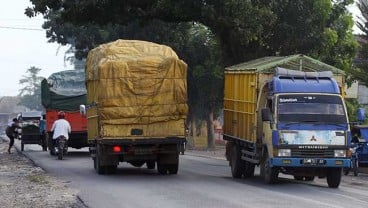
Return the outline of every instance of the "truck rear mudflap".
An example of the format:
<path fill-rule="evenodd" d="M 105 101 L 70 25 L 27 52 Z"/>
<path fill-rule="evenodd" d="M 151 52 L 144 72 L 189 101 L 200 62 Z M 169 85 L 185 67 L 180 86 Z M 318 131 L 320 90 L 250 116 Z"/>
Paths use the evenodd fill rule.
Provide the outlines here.
<path fill-rule="evenodd" d="M 280 158 L 281 157 L 275 157 L 270 160 L 271 166 L 274 167 L 338 167 L 345 168 L 350 167 L 351 162 L 349 158 L 288 158 L 284 157 Z"/>

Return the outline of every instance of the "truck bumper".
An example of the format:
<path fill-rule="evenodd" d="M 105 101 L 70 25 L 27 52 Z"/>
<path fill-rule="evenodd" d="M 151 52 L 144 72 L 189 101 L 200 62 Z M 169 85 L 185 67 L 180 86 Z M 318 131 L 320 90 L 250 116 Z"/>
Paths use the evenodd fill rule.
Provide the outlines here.
<path fill-rule="evenodd" d="M 320 168 L 327 167 L 337 167 L 346 168 L 350 167 L 351 162 L 350 159 L 346 158 L 272 158 L 270 161 L 272 167 L 322 167 Z"/>

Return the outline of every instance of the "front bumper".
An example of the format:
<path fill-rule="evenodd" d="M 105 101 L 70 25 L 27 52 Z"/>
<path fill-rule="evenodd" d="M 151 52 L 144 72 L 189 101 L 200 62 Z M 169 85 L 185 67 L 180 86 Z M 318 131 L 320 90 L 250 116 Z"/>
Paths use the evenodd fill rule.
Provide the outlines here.
<path fill-rule="evenodd" d="M 300 158 L 280 157 L 277 157 L 270 159 L 270 163 L 271 167 L 334 167 L 349 168 L 351 163 L 349 158 Z M 310 159 L 311 163 L 308 163 Z"/>

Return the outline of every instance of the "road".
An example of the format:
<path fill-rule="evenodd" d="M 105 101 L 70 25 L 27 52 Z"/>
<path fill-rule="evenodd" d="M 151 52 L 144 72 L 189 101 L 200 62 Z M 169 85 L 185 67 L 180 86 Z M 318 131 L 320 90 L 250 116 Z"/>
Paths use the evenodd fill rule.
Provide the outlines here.
<path fill-rule="evenodd" d="M 144 167 L 136 168 L 125 163 L 121 163 L 116 174 L 110 175 L 99 175 L 94 172 L 92 160 L 86 149 L 78 150 L 71 149 L 68 155 L 61 161 L 51 156 L 46 152 L 41 151 L 41 147 L 37 145 L 26 145 L 23 153 L 48 172 L 60 178 L 69 186 L 79 190 L 79 197 L 88 207 L 95 208 L 104 207 L 108 208 L 127 207 L 144 208 L 148 207 L 175 208 L 199 207 L 204 208 L 229 208 L 260 207 L 265 208 L 269 207 L 328 208 L 343 208 L 350 207 L 359 208 L 368 206 L 368 174 L 362 174 L 357 177 L 345 175 L 339 189 L 328 189 L 325 179 L 317 179 L 312 182 L 298 182 L 285 175 L 276 185 L 266 185 L 259 176 L 249 179 L 232 179 L 228 163 L 224 160 L 195 156 L 187 154 L 180 156 L 180 165 L 178 175 L 159 175 L 156 170 L 149 170 Z"/>

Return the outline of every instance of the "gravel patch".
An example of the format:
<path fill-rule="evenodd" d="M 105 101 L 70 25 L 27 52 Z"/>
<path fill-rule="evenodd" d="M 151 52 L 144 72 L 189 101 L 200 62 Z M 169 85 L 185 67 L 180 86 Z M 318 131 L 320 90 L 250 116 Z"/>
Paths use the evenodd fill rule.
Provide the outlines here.
<path fill-rule="evenodd" d="M 14 148 L 12 150 L 12 154 L 7 153 L 8 142 L 0 138 L 0 207 L 13 208 L 33 208 L 37 207 L 58 208 L 62 208 L 66 207 L 71 208 L 75 208 L 86 207 L 77 196 L 78 191 L 69 187 L 62 181 L 48 174 L 42 169 L 34 165 L 33 162 L 20 153 Z"/>

